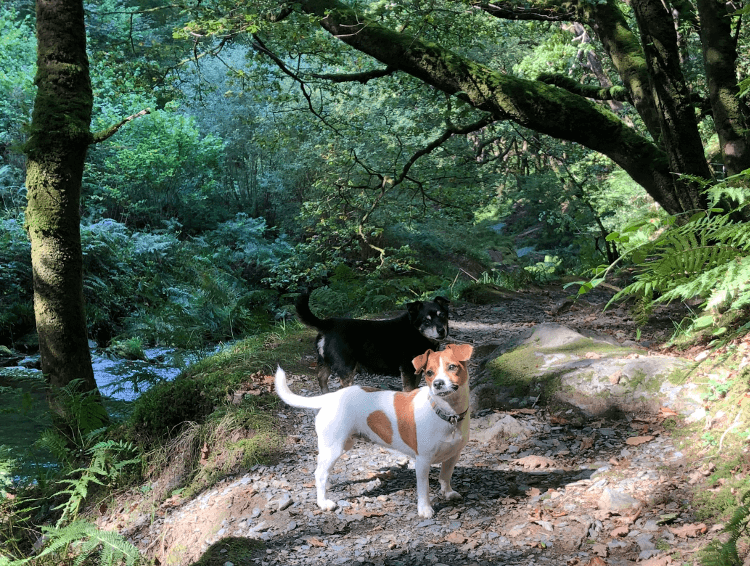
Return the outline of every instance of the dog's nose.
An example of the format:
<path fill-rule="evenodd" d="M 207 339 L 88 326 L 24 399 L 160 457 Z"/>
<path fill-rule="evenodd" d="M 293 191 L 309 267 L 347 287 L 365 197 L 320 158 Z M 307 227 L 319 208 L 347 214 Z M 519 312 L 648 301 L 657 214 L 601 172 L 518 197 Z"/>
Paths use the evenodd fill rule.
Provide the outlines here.
<path fill-rule="evenodd" d="M 438 391 L 440 391 L 446 389 L 446 384 L 444 380 L 442 379 L 435 379 L 432 384 L 434 389 Z"/>

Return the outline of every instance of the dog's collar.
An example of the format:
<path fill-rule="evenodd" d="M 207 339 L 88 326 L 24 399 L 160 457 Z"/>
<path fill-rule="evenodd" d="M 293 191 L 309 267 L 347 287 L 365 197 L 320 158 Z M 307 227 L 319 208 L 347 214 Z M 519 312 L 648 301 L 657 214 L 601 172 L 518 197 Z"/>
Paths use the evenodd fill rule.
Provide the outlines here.
<path fill-rule="evenodd" d="M 455 426 L 464 419 L 470 409 L 468 408 L 460 414 L 456 413 L 448 413 L 442 410 L 437 404 L 432 393 L 429 397 L 430 404 L 436 415 L 445 421 Z"/>

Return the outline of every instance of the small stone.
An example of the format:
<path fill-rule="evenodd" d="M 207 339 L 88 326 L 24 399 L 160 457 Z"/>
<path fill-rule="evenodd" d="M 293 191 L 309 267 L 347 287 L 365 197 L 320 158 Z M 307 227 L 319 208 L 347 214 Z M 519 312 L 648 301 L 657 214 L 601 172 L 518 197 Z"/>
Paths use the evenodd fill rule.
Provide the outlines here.
<path fill-rule="evenodd" d="M 610 511 L 617 511 L 638 506 L 640 501 L 623 492 L 607 488 L 605 488 L 597 503 L 599 509 Z"/>

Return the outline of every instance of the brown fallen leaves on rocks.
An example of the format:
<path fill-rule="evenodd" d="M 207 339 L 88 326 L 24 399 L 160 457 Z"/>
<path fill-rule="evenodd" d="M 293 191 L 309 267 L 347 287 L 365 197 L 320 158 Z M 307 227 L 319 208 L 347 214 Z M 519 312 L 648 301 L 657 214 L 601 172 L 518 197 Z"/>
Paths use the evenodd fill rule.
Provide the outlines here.
<path fill-rule="evenodd" d="M 655 438 L 649 435 L 647 436 L 641 436 L 631 437 L 626 440 L 626 444 L 633 446 L 637 446 L 653 440 Z"/>
<path fill-rule="evenodd" d="M 519 459 L 518 458 L 515 462 L 520 465 L 525 469 L 531 469 L 546 468 L 555 467 L 555 462 L 551 459 L 544 456 L 530 455 Z"/>
<path fill-rule="evenodd" d="M 707 527 L 703 522 L 698 524 L 686 524 L 679 527 L 670 527 L 669 530 L 676 536 L 683 538 L 694 538 L 698 536 L 707 532 Z"/>

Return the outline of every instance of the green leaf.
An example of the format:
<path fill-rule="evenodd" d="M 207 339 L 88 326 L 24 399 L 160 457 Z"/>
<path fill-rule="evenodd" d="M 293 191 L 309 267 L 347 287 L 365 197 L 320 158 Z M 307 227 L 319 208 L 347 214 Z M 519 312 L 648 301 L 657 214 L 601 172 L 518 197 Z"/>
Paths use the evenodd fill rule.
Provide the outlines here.
<path fill-rule="evenodd" d="M 705 328 L 714 324 L 714 319 L 712 315 L 706 315 L 696 319 L 693 323 L 693 328 L 698 329 Z"/>

